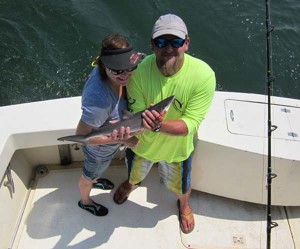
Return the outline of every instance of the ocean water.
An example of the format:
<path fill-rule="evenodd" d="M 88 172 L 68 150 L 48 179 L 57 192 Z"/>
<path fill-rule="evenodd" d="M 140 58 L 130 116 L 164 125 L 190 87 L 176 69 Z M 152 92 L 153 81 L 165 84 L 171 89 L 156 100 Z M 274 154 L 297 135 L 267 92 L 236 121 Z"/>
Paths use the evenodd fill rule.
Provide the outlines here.
<path fill-rule="evenodd" d="M 266 48 L 265 1 L 236 0 L 228 1 L 213 1 L 191 0 L 182 1 L 172 0 L 153 0 L 149 1 L 131 0 L 118 1 L 114 0 L 63 0 L 59 1 L 49 0 L 0 0 L 0 67 L 1 71 L 0 82 L 0 106 L 80 95 L 86 79 L 92 69 L 91 63 L 98 53 L 101 40 L 107 35 L 113 32 L 118 32 L 128 37 L 137 50 L 151 54 L 150 42 L 151 30 L 155 21 L 161 14 L 174 13 L 180 16 L 186 22 L 191 40 L 190 48 L 188 53 L 205 61 L 215 70 L 217 78 L 217 90 L 224 91 L 245 92 L 266 94 Z M 275 28 L 271 35 L 272 47 L 272 72 L 276 79 L 273 86 L 273 95 L 300 99 L 299 81 L 300 77 L 300 0 L 270 0 L 271 14 L 271 21 Z"/>

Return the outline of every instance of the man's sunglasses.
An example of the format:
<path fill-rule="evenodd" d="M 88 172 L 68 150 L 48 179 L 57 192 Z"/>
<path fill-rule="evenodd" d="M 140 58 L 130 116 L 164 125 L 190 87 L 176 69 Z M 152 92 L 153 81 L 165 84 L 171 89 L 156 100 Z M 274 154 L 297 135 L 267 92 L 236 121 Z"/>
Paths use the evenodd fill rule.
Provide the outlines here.
<path fill-rule="evenodd" d="M 137 66 L 134 67 L 130 69 L 122 70 L 115 70 L 108 68 L 109 72 L 114 75 L 119 75 L 125 72 L 130 72 L 134 71 L 137 67 Z"/>
<path fill-rule="evenodd" d="M 156 38 L 152 41 L 154 41 L 155 46 L 159 48 L 163 48 L 167 46 L 168 44 L 172 44 L 170 45 L 174 48 L 177 48 L 182 47 L 185 42 L 185 39 L 179 38 L 175 38 L 170 40 L 163 38 Z"/>

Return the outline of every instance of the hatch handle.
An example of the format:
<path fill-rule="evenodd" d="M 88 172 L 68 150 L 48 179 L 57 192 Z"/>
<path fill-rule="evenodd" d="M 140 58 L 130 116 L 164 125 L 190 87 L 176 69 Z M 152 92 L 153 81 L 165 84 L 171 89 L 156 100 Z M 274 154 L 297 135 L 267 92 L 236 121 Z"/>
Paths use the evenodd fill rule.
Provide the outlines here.
<path fill-rule="evenodd" d="M 234 120 L 234 114 L 233 110 L 230 110 L 230 117 L 233 122 Z"/>

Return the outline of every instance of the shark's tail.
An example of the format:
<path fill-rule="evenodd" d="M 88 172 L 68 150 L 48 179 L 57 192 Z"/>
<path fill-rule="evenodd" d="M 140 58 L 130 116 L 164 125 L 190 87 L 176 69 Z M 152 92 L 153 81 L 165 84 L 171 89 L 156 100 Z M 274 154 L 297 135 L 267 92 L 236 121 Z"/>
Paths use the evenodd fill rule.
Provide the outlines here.
<path fill-rule="evenodd" d="M 70 135 L 72 136 L 67 136 L 58 138 L 57 140 L 62 141 L 69 141 L 79 143 L 85 144 L 87 141 L 87 140 L 86 136 L 82 135 Z"/>

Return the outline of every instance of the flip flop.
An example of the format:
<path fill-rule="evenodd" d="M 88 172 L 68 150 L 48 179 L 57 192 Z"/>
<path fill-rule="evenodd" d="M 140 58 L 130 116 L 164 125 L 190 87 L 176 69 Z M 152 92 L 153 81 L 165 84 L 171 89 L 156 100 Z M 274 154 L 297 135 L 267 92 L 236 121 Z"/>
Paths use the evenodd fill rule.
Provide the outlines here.
<path fill-rule="evenodd" d="M 92 188 L 96 188 L 106 190 L 110 190 L 114 188 L 114 184 L 109 180 L 104 178 L 99 178 L 98 180 L 97 178 L 97 183 L 94 183 L 92 187 Z"/>
<path fill-rule="evenodd" d="M 181 230 L 184 234 L 187 234 L 192 232 L 194 228 L 194 224 L 193 227 L 189 230 L 184 230 L 183 221 L 185 221 L 187 223 L 192 222 L 190 221 L 194 220 L 193 212 L 192 211 L 188 214 L 186 215 L 180 212 L 180 200 L 177 200 L 178 213 L 178 217 Z"/>
<path fill-rule="evenodd" d="M 119 186 L 113 197 L 114 202 L 119 205 L 123 204 L 128 198 L 131 192 L 137 188 L 138 188 L 139 184 L 138 185 L 134 185 L 130 188 L 129 188 L 125 185 L 128 185 L 128 181 L 125 181 Z M 118 194 L 119 198 L 117 200 L 117 196 Z"/>

